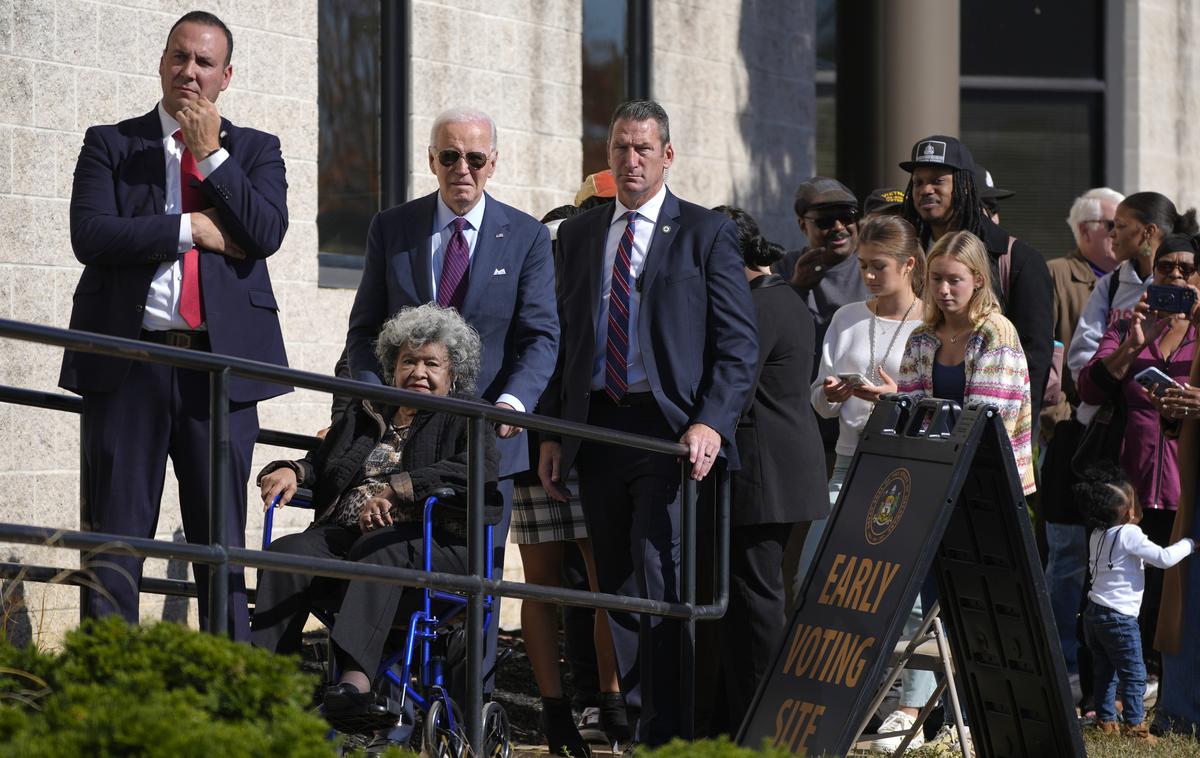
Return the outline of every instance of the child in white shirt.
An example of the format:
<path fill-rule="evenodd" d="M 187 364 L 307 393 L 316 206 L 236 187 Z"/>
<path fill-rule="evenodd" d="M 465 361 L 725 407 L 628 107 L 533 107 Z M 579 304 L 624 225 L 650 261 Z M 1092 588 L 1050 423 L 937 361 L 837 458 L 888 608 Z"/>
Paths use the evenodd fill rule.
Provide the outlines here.
<path fill-rule="evenodd" d="M 1146 677 L 1138 618 L 1145 582 L 1144 562 L 1163 569 L 1173 566 L 1195 551 L 1193 539 L 1185 538 L 1165 549 L 1152 542 L 1137 524 L 1139 520 L 1135 489 L 1123 478 L 1096 476 L 1074 485 L 1074 494 L 1089 530 L 1089 569 L 1091 581 L 1083 622 L 1085 640 L 1093 656 L 1094 685 L 1098 728 L 1105 732 L 1118 732 L 1115 698 L 1119 691 L 1123 707 L 1124 733 L 1150 744 L 1155 742 L 1144 721 L 1143 697 Z"/>

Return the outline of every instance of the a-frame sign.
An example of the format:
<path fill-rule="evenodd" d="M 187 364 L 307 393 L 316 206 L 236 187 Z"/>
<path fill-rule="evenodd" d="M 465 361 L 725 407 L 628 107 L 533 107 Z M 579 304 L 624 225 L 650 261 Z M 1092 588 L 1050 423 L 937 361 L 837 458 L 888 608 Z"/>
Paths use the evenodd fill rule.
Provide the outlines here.
<path fill-rule="evenodd" d="M 933 571 L 975 751 L 979 756 L 1085 756 L 1084 749 L 1019 477 L 1007 435 L 995 408 L 971 406 L 964 410 L 946 401 L 890 396 L 879 403 L 869 419 L 783 641 L 739 731 L 738 743 L 758 748 L 765 740 L 799 755 L 845 755 L 850 749 L 927 572 Z"/>

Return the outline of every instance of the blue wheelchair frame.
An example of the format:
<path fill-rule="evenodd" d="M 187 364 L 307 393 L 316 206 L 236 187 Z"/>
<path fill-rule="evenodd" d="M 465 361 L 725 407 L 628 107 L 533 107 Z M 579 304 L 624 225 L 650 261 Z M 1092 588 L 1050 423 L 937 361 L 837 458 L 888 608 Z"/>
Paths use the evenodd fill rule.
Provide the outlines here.
<path fill-rule="evenodd" d="M 442 701 L 450 733 L 460 733 L 465 725 L 457 723 L 454 706 L 445 686 L 444 659 L 433 654 L 432 648 L 440 630 L 444 629 L 466 609 L 467 598 L 462 595 L 423 588 L 423 606 L 410 616 L 404 648 L 384 659 L 375 677 L 384 676 L 401 691 L 399 706 L 403 712 L 408 697 L 426 715 L 436 700 Z M 445 493 L 436 493 L 425 500 L 422 521 L 424 545 L 432 544 L 434 507 L 449 499 Z M 271 542 L 274 514 L 280 496 L 277 496 L 265 514 L 262 547 L 265 551 Z M 486 575 L 493 576 L 493 526 L 488 523 L 485 527 Z M 311 492 L 299 488 L 287 506 L 312 509 Z M 483 599 L 485 630 L 491 622 L 494 604 L 493 595 L 485 595 Z M 333 620 L 329 613 L 320 609 L 309 609 L 328 628 Z M 433 612 L 434 600 L 450 603 L 450 610 L 440 617 Z M 432 572 L 432 551 L 423 550 L 423 569 Z M 420 652 L 418 669 L 414 672 L 414 655 Z M 402 657 L 404 667 L 396 669 Z M 414 678 L 419 687 L 412 687 Z"/>

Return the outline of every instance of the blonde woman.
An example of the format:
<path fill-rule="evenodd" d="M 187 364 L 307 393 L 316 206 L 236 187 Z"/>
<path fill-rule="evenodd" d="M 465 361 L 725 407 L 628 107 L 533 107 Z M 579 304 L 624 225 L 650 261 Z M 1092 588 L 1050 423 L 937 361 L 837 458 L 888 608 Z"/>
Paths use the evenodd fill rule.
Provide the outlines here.
<path fill-rule="evenodd" d="M 927 276 L 924 291 L 924 323 L 914 331 L 906 346 L 898 379 L 898 391 L 916 398 L 931 397 L 953 400 L 964 406 L 969 403 L 986 403 L 997 407 L 1008 435 L 1026 496 L 1036 490 L 1031 459 L 1031 404 L 1027 363 L 1014 325 L 1002 315 L 992 288 L 986 248 L 976 235 L 962 231 L 941 237 L 927 256 Z"/>

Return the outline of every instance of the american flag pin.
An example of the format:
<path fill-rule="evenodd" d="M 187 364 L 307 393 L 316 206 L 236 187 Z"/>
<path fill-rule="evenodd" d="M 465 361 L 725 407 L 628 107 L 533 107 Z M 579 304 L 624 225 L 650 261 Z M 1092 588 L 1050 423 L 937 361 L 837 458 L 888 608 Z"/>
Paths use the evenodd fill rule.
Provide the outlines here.
<path fill-rule="evenodd" d="M 498 232 L 495 236 L 497 239 L 502 238 L 504 237 L 504 233 L 502 232 Z"/>
<path fill-rule="evenodd" d="M 670 233 L 671 229 L 672 228 L 668 225 L 664 225 L 661 229 L 663 233 Z"/>

